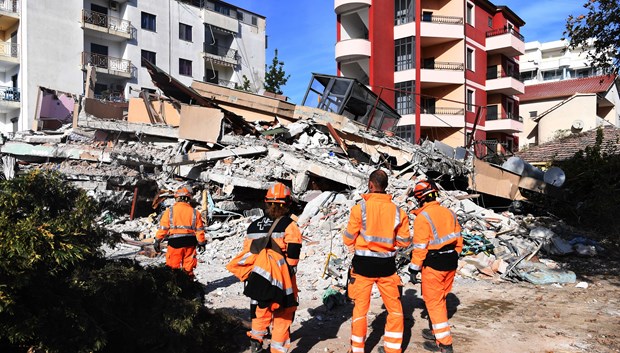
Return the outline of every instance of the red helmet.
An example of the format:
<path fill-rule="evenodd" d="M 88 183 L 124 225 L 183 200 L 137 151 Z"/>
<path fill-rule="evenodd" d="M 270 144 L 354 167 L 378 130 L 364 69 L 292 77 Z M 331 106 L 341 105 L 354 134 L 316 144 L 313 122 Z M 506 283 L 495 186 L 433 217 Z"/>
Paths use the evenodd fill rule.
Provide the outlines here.
<path fill-rule="evenodd" d="M 431 180 L 431 181 L 422 180 L 417 183 L 416 184 L 414 188 L 413 195 L 417 200 L 421 200 L 423 199 L 428 195 L 434 192 L 438 191 L 436 184 Z"/>
<path fill-rule="evenodd" d="M 190 189 L 186 187 L 181 187 L 175 192 L 174 196 L 175 198 L 182 197 L 186 197 L 190 198 L 192 197 L 192 193 Z"/>
<path fill-rule="evenodd" d="M 291 190 L 287 186 L 283 184 L 278 182 L 273 185 L 269 188 L 265 197 L 265 202 L 275 203 L 279 203 L 284 204 L 288 202 L 291 196 Z"/>

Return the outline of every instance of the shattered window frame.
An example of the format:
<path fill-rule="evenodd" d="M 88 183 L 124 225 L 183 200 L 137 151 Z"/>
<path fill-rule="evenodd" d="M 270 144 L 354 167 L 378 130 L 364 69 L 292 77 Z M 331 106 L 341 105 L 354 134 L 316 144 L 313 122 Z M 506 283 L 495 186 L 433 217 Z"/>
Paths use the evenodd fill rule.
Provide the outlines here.
<path fill-rule="evenodd" d="M 301 105 L 313 107 L 330 112 L 342 115 L 353 121 L 375 129 L 384 131 L 393 129 L 397 124 L 400 117 L 399 113 L 362 83 L 355 79 L 344 77 L 313 73 L 313 75 Z"/>

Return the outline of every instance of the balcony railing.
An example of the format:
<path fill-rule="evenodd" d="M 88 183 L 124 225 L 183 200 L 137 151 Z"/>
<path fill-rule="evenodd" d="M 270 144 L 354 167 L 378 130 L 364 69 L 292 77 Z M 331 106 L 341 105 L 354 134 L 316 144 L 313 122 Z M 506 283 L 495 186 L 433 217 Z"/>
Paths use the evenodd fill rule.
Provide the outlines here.
<path fill-rule="evenodd" d="M 19 102 L 20 100 L 20 92 L 19 88 L 15 87 L 12 87 L 0 86 L 0 100 L 5 101 Z"/>
<path fill-rule="evenodd" d="M 15 43 L 7 42 L 0 42 L 0 57 L 7 57 L 18 58 L 19 56 L 19 44 Z"/>
<path fill-rule="evenodd" d="M 0 11 L 10 12 L 14 13 L 18 13 L 19 11 L 19 4 L 18 0 L 3 0 L 5 1 L 0 1 Z"/>
<path fill-rule="evenodd" d="M 524 120 L 521 117 L 516 114 L 512 113 L 507 113 L 506 116 L 507 119 L 510 119 L 516 121 L 522 122 Z"/>
<path fill-rule="evenodd" d="M 424 114 L 447 115 L 462 115 L 464 114 L 464 110 L 463 108 L 441 107 L 426 107 L 422 109 L 421 113 Z"/>
<path fill-rule="evenodd" d="M 486 32 L 486 37 L 492 37 L 509 33 L 518 38 L 522 41 L 524 42 L 524 36 L 522 35 L 518 32 L 513 29 L 515 28 L 498 28 L 500 29 L 496 29 L 489 31 Z"/>
<path fill-rule="evenodd" d="M 130 60 L 112 57 L 95 53 L 83 52 L 82 61 L 83 65 L 91 64 L 97 68 L 106 69 L 111 71 L 115 71 L 120 73 L 131 74 L 131 64 Z"/>
<path fill-rule="evenodd" d="M 110 30 L 124 33 L 131 34 L 131 22 L 129 21 L 118 18 L 94 11 L 83 9 L 82 12 L 82 19 L 84 24 L 89 24 L 101 27 Z"/>
<path fill-rule="evenodd" d="M 432 62 L 424 62 L 422 68 L 425 69 L 440 70 L 444 70 L 463 71 L 464 69 L 464 64 L 462 63 L 446 62 L 439 62 L 436 61 Z"/>
<path fill-rule="evenodd" d="M 432 15 L 424 15 L 423 13 L 422 17 L 422 21 L 424 22 L 428 22 L 441 24 L 445 24 L 462 25 L 463 23 L 463 18 L 461 17 L 450 16 Z"/>
<path fill-rule="evenodd" d="M 515 72 L 511 73 L 513 74 L 508 74 L 499 70 L 494 70 L 492 71 L 487 71 L 487 73 L 486 80 L 495 79 L 509 77 L 511 77 L 522 82 L 524 82 L 519 73 Z"/>
<path fill-rule="evenodd" d="M 228 47 L 216 45 L 212 45 L 208 43 L 205 42 L 203 46 L 204 52 L 207 53 L 226 58 L 230 59 L 237 60 L 237 50 Z"/>
<path fill-rule="evenodd" d="M 521 117 L 513 113 L 507 113 L 506 115 L 501 118 L 504 119 L 510 119 L 516 121 L 522 122 L 523 121 Z M 495 120 L 499 120 L 499 115 L 498 113 L 495 113 L 491 114 L 487 114 L 486 120 L 488 121 Z"/>

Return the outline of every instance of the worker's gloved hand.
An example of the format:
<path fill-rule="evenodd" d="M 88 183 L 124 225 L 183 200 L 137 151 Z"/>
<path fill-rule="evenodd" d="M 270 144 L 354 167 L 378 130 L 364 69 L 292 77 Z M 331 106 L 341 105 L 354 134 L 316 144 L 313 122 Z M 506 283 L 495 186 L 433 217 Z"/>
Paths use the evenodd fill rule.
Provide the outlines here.
<path fill-rule="evenodd" d="M 199 242 L 197 246 L 197 250 L 199 254 L 203 253 L 206 249 L 206 245 L 207 243 L 206 241 L 204 242 Z"/>
<path fill-rule="evenodd" d="M 419 283 L 419 281 L 417 278 L 418 273 L 420 272 L 419 270 L 415 270 L 411 268 L 408 269 L 410 277 L 410 282 L 414 284 Z"/>
<path fill-rule="evenodd" d="M 295 266 L 288 265 L 288 267 L 290 275 L 295 275 L 297 271 L 297 267 Z"/>
<path fill-rule="evenodd" d="M 153 242 L 153 247 L 156 253 L 162 252 L 161 251 L 161 244 L 162 240 L 160 239 L 155 239 L 154 244 Z"/>

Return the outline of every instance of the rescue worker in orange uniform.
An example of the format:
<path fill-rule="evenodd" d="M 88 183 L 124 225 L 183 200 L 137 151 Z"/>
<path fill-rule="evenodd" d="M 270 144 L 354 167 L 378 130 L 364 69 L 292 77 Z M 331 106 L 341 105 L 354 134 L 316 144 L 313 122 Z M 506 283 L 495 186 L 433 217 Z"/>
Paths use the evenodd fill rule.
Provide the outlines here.
<path fill-rule="evenodd" d="M 166 255 L 166 265 L 173 269 L 182 269 L 192 277 L 194 276 L 193 270 L 197 267 L 196 250 L 197 245 L 202 252 L 206 244 L 206 240 L 203 223 L 200 212 L 194 209 L 189 203 L 192 197 L 191 191 L 186 187 L 181 187 L 175 192 L 174 196 L 176 201 L 174 205 L 165 210 L 160 219 L 160 226 L 156 234 L 156 238 L 153 246 L 156 252 L 161 252 L 161 242 L 167 239 L 168 243 Z"/>
<path fill-rule="evenodd" d="M 412 212 L 415 214 L 412 258 L 409 267 L 411 281 L 415 283 L 417 275 L 421 270 L 421 290 L 433 330 L 424 329 L 422 333 L 424 338 L 431 341 L 424 342 L 424 349 L 435 352 L 453 353 L 452 341 L 446 304 L 446 297 L 451 290 L 457 266 L 459 256 L 463 247 L 463 239 L 461 235 L 461 228 L 455 214 L 447 208 L 440 205 L 437 199 L 438 188 L 433 181 L 420 181 L 415 186 L 413 194 L 421 207 Z"/>
<path fill-rule="evenodd" d="M 367 334 L 367 313 L 369 309 L 372 287 L 376 284 L 388 313 L 383 336 L 383 346 L 378 348 L 380 352 L 395 353 L 401 352 L 404 327 L 404 320 L 399 288 L 402 284 L 399 276 L 396 272 L 395 256 L 397 247 L 407 247 L 411 240 L 408 215 L 391 201 L 392 197 L 385 191 L 388 185 L 388 176 L 383 170 L 374 170 L 369 177 L 368 187 L 369 193 L 362 195 L 363 200 L 351 209 L 349 222 L 343 236 L 344 244 L 354 251 L 348 287 L 349 297 L 355 302 L 352 316 L 351 345 L 349 352 L 363 353 Z"/>
<path fill-rule="evenodd" d="M 302 245 L 302 235 L 297 225 L 289 216 L 291 201 L 291 190 L 282 183 L 276 183 L 269 188 L 265 198 L 266 207 L 265 211 L 266 215 L 250 224 L 241 254 L 226 267 L 230 270 L 246 261 L 251 261 L 255 264 L 245 283 L 244 294 L 251 298 L 250 308 L 252 321 L 251 330 L 247 333 L 250 338 L 251 353 L 268 352 L 263 347 L 264 338 L 271 325 L 270 353 L 287 353 L 290 346 L 290 329 L 298 303 L 298 289 L 296 283 L 296 268 L 298 264 Z"/>

